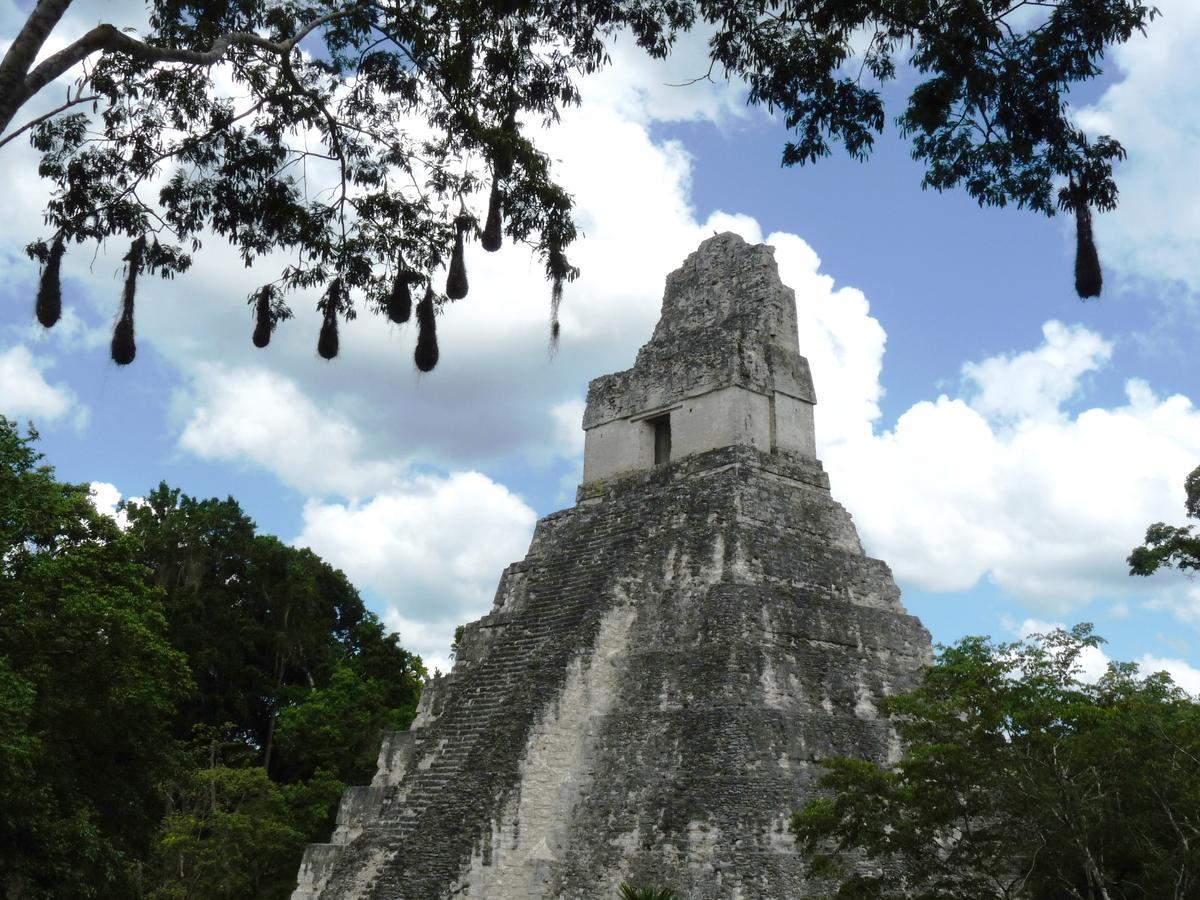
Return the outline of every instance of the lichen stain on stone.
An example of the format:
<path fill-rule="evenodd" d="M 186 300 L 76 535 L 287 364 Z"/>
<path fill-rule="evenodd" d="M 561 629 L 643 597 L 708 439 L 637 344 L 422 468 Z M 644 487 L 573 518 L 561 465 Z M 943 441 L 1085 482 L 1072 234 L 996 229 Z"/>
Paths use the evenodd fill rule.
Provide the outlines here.
<path fill-rule="evenodd" d="M 534 896 L 545 886 L 544 863 L 557 862 L 567 840 L 566 825 L 588 786 L 591 754 L 592 722 L 608 713 L 615 698 L 619 668 L 626 653 L 636 607 L 617 598 L 611 610 L 601 619 L 593 648 L 571 660 L 560 696 L 549 706 L 532 729 L 520 766 L 519 788 L 501 820 L 507 824 L 492 832 L 491 845 L 505 847 L 503 855 L 485 866 L 482 857 L 475 858 L 461 886 L 479 897 Z"/>

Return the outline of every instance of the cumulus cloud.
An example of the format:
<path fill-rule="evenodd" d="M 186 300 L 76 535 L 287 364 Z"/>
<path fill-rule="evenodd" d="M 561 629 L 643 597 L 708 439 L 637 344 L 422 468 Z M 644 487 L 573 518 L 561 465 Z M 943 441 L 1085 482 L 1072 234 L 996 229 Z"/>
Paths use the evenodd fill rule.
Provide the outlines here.
<path fill-rule="evenodd" d="M 994 356 L 977 363 L 966 363 L 962 369 L 964 377 L 974 388 L 969 405 L 983 416 L 990 419 L 1043 420 L 1061 416 L 1061 406 L 1079 391 L 1082 376 L 1099 368 L 1112 357 L 1112 343 L 1082 326 L 1069 327 L 1055 320 L 1043 324 L 1044 342 L 1034 350 L 1011 355 Z"/>
<path fill-rule="evenodd" d="M 356 498 L 387 486 L 397 474 L 394 464 L 362 458 L 362 437 L 359 428 L 335 407 L 318 404 L 282 375 L 261 369 L 227 369 L 213 365 L 200 366 L 196 381 L 197 397 L 180 437 L 180 446 L 203 458 L 236 461 L 246 460 L 271 471 L 286 483 L 302 491 L 316 494 L 335 493 Z"/>
<path fill-rule="evenodd" d="M 819 402 L 816 408 L 818 451 L 830 472 L 835 495 L 851 510 L 870 553 L 889 561 L 902 583 L 933 591 L 964 591 L 987 579 L 1032 608 L 1050 611 L 1076 608 L 1099 596 L 1124 597 L 1139 591 L 1152 602 L 1183 616 L 1200 605 L 1189 601 L 1177 585 L 1131 583 L 1123 560 L 1152 521 L 1177 519 L 1183 479 L 1200 458 L 1200 412 L 1185 395 L 1159 397 L 1144 380 L 1128 379 L 1124 404 L 1087 407 L 1088 376 L 1111 363 L 1113 344 L 1089 328 L 1052 321 L 1043 324 L 1041 342 L 1028 349 L 963 364 L 963 397 L 942 396 L 914 404 L 888 429 L 880 423 L 885 335 L 861 292 L 834 284 L 811 249 L 797 236 L 771 234 L 784 280 L 796 288 L 802 347 L 812 366 Z"/>
<path fill-rule="evenodd" d="M 464 618 L 443 617 L 430 620 L 407 617 L 395 603 L 387 607 L 382 616 L 386 629 L 400 635 L 402 645 L 420 655 L 427 671 L 431 675 L 438 671 L 449 672 L 454 663 L 451 653 L 452 636 L 457 626 L 463 624 Z"/>
<path fill-rule="evenodd" d="M 797 299 L 797 314 L 801 353 L 808 359 L 813 372 L 818 403 L 815 410 L 817 437 L 823 448 L 836 448 L 844 443 L 870 439 L 873 424 L 880 416 L 879 403 L 883 395 L 881 377 L 886 335 L 880 323 L 871 315 L 868 300 L 861 291 L 849 286 L 836 286 L 833 278 L 820 270 L 821 261 L 815 251 L 799 236 L 775 232 L 767 239 L 776 249 L 775 257 L 782 281 L 794 289 Z"/>
<path fill-rule="evenodd" d="M 51 385 L 42 374 L 50 365 L 50 361 L 34 356 L 24 345 L 16 345 L 0 353 L 0 414 L 16 419 L 32 419 L 38 422 L 57 421 L 73 412 L 72 421 L 77 428 L 82 428 L 87 419 L 87 409 L 79 405 L 73 392 L 64 384 Z"/>
<path fill-rule="evenodd" d="M 556 445 L 560 454 L 564 456 L 579 456 L 583 453 L 585 436 L 582 427 L 582 420 L 585 409 L 585 403 L 580 397 L 554 405 L 551 411 L 554 420 Z"/>
<path fill-rule="evenodd" d="M 1042 397 L 1015 405 L 995 399 L 991 417 L 963 400 L 946 396 L 913 405 L 890 430 L 831 446 L 825 455 L 838 493 L 854 513 L 869 549 L 892 564 L 900 579 L 932 591 L 966 590 L 986 576 L 1007 592 L 1041 608 L 1066 610 L 1100 595 L 1131 592 L 1123 560 L 1150 522 L 1176 516 L 1183 479 L 1200 457 L 1200 411 L 1184 396 L 1157 397 L 1146 383 L 1133 379 L 1126 383 L 1127 403 L 1113 408 L 1090 408 L 1070 417 L 1051 401 L 1075 393 L 1068 380 L 1063 384 L 1043 383 Z M 1006 369 L 1022 382 L 1026 366 L 1011 367 L 1012 359 L 984 360 L 969 371 L 984 374 L 992 389 L 981 396 L 1002 397 L 1011 393 L 996 378 Z M 1025 359 L 1049 355 L 1060 329 L 1047 326 L 1045 343 Z M 1098 347 L 1097 339 L 1076 330 L 1073 340 Z"/>
<path fill-rule="evenodd" d="M 556 170 L 575 198 L 586 236 L 571 252 L 584 277 L 566 288 L 561 351 L 552 356 L 548 344 L 549 289 L 541 266 L 524 247 L 507 246 L 500 254 L 484 254 L 473 244 L 467 250 L 472 295 L 447 309 L 437 320 L 442 361 L 433 373 L 421 377 L 410 364 L 415 336 L 412 326 L 392 326 L 374 316 L 364 316 L 341 327 L 342 356 L 329 365 L 315 358 L 315 343 L 321 320 L 309 298 L 293 297 L 296 319 L 280 326 L 268 351 L 256 354 L 248 339 L 252 323 L 243 300 L 255 281 L 217 241 L 204 249 L 205 262 L 187 276 L 189 291 L 148 280 L 143 286 L 138 339 L 153 344 L 194 382 L 190 394 L 212 419 L 223 405 L 241 402 L 207 372 L 216 347 L 228 371 L 268 368 L 322 407 L 355 422 L 365 453 L 450 469 L 495 465 L 497 460 L 525 460 L 556 444 L 560 423 L 547 411 L 578 398 L 588 377 L 626 365 L 654 325 L 664 276 L 711 229 L 746 220 L 719 219 L 697 224 L 687 203 L 690 162 L 678 144 L 656 144 L 642 126 L 624 119 L 616 110 L 570 111 L 561 127 L 546 135 L 546 149 L 557 159 Z"/>
<path fill-rule="evenodd" d="M 542 135 L 556 172 L 575 199 L 579 222 L 586 235 L 571 251 L 584 276 L 568 286 L 562 312 L 562 351 L 552 356 L 548 346 L 549 290 L 541 264 L 523 247 L 506 246 L 501 253 L 487 254 L 468 246 L 471 296 L 447 308 L 437 321 L 442 361 L 433 373 L 421 377 L 410 364 L 415 335 L 411 326 L 394 327 L 374 316 L 364 316 L 341 327 L 342 356 L 329 365 L 315 358 L 315 342 L 321 318 L 307 297 L 294 297 L 296 319 L 280 326 L 267 352 L 255 352 L 247 338 L 252 324 L 243 301 L 257 276 L 243 271 L 232 253 L 215 241 L 205 248 L 203 263 L 187 276 L 189 291 L 149 280 L 143 287 L 138 336 L 178 363 L 191 385 L 188 395 L 206 419 L 203 430 L 190 424 L 183 445 L 208 455 L 241 453 L 281 471 L 290 454 L 263 453 L 233 441 L 197 441 L 197 431 L 215 432 L 214 423 L 239 419 L 246 404 L 230 381 L 212 377 L 210 362 L 217 347 L 227 372 L 269 369 L 328 414 L 354 423 L 363 456 L 452 470 L 545 460 L 548 451 L 578 453 L 578 424 L 563 420 L 590 377 L 627 366 L 656 321 L 664 276 L 714 230 L 734 229 L 754 240 L 762 240 L 757 224 L 747 217 L 718 214 L 698 223 L 689 205 L 691 161 L 679 143 L 654 141 L 645 126 L 621 110 L 598 102 L 583 110 L 568 110 L 560 126 Z M 292 466 L 283 477 L 298 485 L 298 474 Z"/>
<path fill-rule="evenodd" d="M 1124 404 L 1090 407 L 1086 402 L 1090 376 L 1112 363 L 1113 343 L 1089 328 L 1049 320 L 1042 326 L 1041 341 L 1025 349 L 963 364 L 961 397 L 941 396 L 914 404 L 888 429 L 880 421 L 886 335 L 861 291 L 837 284 L 821 270 L 818 255 L 797 235 L 771 234 L 783 280 L 796 290 L 802 350 L 811 363 L 819 403 L 816 410 L 818 452 L 831 474 L 835 496 L 851 510 L 870 553 L 889 561 L 902 583 L 937 592 L 965 591 L 986 578 L 1031 608 L 1049 611 L 1075 609 L 1102 595 L 1118 599 L 1139 593 L 1148 603 L 1200 624 L 1200 592 L 1193 597 L 1175 581 L 1130 582 L 1124 560 L 1151 522 L 1179 518 L 1183 478 L 1200 460 L 1200 410 L 1184 395 L 1159 397 L 1143 379 L 1127 379 Z"/>
<path fill-rule="evenodd" d="M 124 509 L 117 509 L 122 500 L 122 493 L 113 483 L 103 482 L 91 482 L 89 486 L 89 495 L 93 506 L 100 513 L 113 519 L 122 530 L 129 527 L 128 517 Z M 132 503 L 139 503 L 142 498 L 129 498 Z"/>
<path fill-rule="evenodd" d="M 1084 681 L 1093 682 L 1098 681 L 1105 673 L 1111 660 L 1100 646 L 1082 647 L 1076 662 L 1079 674 Z M 1069 631 L 1068 627 L 1063 623 L 1027 618 L 1012 630 L 1016 631 L 1022 642 L 1035 635 L 1046 635 L 1056 630 Z"/>
<path fill-rule="evenodd" d="M 1200 628 L 1200 586 L 1191 580 L 1182 586 L 1178 584 L 1178 575 L 1173 572 L 1164 572 L 1161 578 L 1155 576 L 1162 587 L 1157 595 L 1149 599 L 1146 604 L 1148 608 L 1168 611 L 1183 621 Z"/>
<path fill-rule="evenodd" d="M 1096 218 L 1097 237 L 1105 264 L 1121 272 L 1157 281 L 1179 281 L 1200 292 L 1200 179 L 1196 179 L 1196 147 L 1200 145 L 1200 88 L 1195 79 L 1180 75 L 1193 70 L 1193 55 L 1200 36 L 1200 5 L 1191 0 L 1157 0 L 1162 16 L 1151 25 L 1145 38 L 1136 37 L 1108 55 L 1122 77 L 1106 91 L 1097 102 L 1078 111 L 1079 121 L 1090 133 L 1116 135 L 1128 151 L 1128 160 L 1116 167 L 1121 193 L 1119 209 Z"/>
<path fill-rule="evenodd" d="M 90 482 L 89 493 L 92 504 L 98 512 L 115 518 L 118 512 L 117 508 L 122 496 L 120 490 L 113 484 L 106 482 Z"/>
<path fill-rule="evenodd" d="M 653 59 L 637 47 L 631 35 L 623 33 L 609 46 L 612 65 L 586 81 L 583 95 L 585 104 L 621 110 L 627 118 L 643 123 L 656 122 L 705 121 L 720 124 L 753 116 L 767 116 L 760 108 L 747 107 L 746 101 L 746 85 L 738 79 L 726 80 L 718 70 L 709 78 L 710 63 L 708 43 L 714 29 L 705 23 L 700 23 L 697 27 L 677 39 L 668 58 L 664 60 Z"/>
<path fill-rule="evenodd" d="M 49 330 L 32 319 L 22 327 L 15 327 L 10 330 L 19 335 L 21 340 L 35 346 L 40 346 L 47 354 L 63 350 L 73 352 L 98 348 L 107 345 L 111 338 L 111 324 L 97 325 L 88 322 L 73 306 L 66 306 L 59 321 Z"/>
<path fill-rule="evenodd" d="M 1161 657 L 1146 653 L 1138 659 L 1138 663 L 1140 671 L 1147 674 L 1159 672 L 1166 672 L 1171 678 L 1175 684 L 1194 697 L 1200 697 L 1200 670 L 1181 659 Z"/>
<path fill-rule="evenodd" d="M 457 472 L 447 476 L 419 475 L 405 480 L 361 503 L 342 504 L 310 500 L 303 511 L 303 529 L 294 544 L 306 546 L 344 570 L 355 585 L 372 591 L 389 608 L 389 620 L 403 622 L 402 635 L 407 645 L 433 660 L 445 656 L 454 626 L 488 610 L 501 572 L 508 563 L 525 556 L 536 517 L 532 509 L 508 489 L 477 472 Z"/>

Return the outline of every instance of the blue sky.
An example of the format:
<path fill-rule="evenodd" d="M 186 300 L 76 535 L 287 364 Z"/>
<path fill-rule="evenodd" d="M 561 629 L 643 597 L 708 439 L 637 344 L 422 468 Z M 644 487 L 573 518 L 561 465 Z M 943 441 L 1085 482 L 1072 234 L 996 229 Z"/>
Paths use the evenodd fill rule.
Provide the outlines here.
<path fill-rule="evenodd" d="M 140 286 L 137 362 L 120 371 L 107 360 L 123 247 L 64 261 L 67 319 L 47 334 L 32 322 L 36 271 L 20 249 L 40 233 L 42 192 L 25 146 L 0 148 L 10 178 L 7 213 L 0 222 L 0 412 L 39 427 L 44 451 L 64 479 L 102 483 L 102 498 L 137 497 L 162 480 L 200 497 L 234 495 L 263 529 L 312 548 L 345 571 L 408 645 L 442 668 L 454 625 L 487 612 L 501 568 L 524 554 L 535 518 L 570 504 L 580 470 L 582 400 L 588 378 L 628 366 L 656 320 L 664 276 L 715 229 L 773 243 L 784 278 L 797 292 L 801 347 L 812 363 L 818 395 L 818 445 L 837 498 L 851 510 L 869 552 L 892 565 L 909 607 L 943 643 L 972 632 L 1010 639 L 1047 623 L 1095 622 L 1111 656 L 1169 669 L 1191 690 L 1200 691 L 1200 586 L 1177 575 L 1137 581 L 1125 575 L 1124 558 L 1151 520 L 1183 521 L 1182 478 L 1200 462 L 1200 392 L 1195 359 L 1200 331 L 1200 203 L 1200 90 L 1186 77 L 1200 32 L 1200 9 L 1186 0 L 1167 0 L 1151 34 L 1112 55 L 1104 81 L 1078 98 L 1081 123 L 1121 138 L 1131 155 L 1119 172 L 1123 205 L 1095 226 L 1106 278 L 1103 299 L 1083 304 L 1072 294 L 1072 223 L 1013 210 L 981 210 L 965 195 L 925 193 L 906 146 L 890 131 L 867 166 L 837 157 L 800 170 L 778 167 L 784 133 L 764 112 L 745 109 L 738 85 L 666 86 L 704 70 L 694 39 L 665 65 L 643 60 L 618 43 L 613 69 L 584 83 L 584 103 L 543 139 L 574 197 L 585 236 L 574 253 L 585 275 L 566 291 L 561 352 L 551 358 L 546 348 L 547 288 L 524 250 L 468 255 L 472 292 L 439 322 L 442 364 L 428 377 L 412 371 L 412 332 L 364 317 L 342 329 L 343 356 L 329 364 L 317 358 L 315 298 L 294 297 L 297 319 L 283 325 L 268 351 L 253 350 L 245 295 L 257 282 L 228 249 L 211 242 L 186 277 Z M 93 3 L 65 25 L 77 29 L 111 10 Z M 0 3 L 0 35 L 12 35 L 19 7 Z"/>

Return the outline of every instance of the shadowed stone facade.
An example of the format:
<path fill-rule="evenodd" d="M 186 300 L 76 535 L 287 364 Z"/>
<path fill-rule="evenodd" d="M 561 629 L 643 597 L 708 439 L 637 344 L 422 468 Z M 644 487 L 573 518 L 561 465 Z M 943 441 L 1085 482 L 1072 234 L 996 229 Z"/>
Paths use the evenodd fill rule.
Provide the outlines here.
<path fill-rule="evenodd" d="M 621 880 L 671 887 L 686 900 L 804 897 L 808 890 L 786 825 L 789 815 L 813 797 L 822 756 L 849 754 L 881 761 L 895 754 L 894 735 L 875 712 L 880 697 L 910 688 L 931 656 L 929 634 L 904 609 L 887 565 L 864 555 L 850 517 L 834 500 L 813 448 L 811 378 L 797 345 L 794 295 L 780 283 L 770 248 L 725 233 L 705 241 L 668 280 L 661 321 L 631 370 L 594 380 L 587 393 L 585 475 L 574 506 L 539 521 L 527 557 L 504 570 L 492 612 L 466 627 L 454 671 L 429 683 L 412 730 L 385 736 L 374 784 L 346 791 L 332 843 L 309 847 L 292 900 L 484 898 L 614 898 Z"/>

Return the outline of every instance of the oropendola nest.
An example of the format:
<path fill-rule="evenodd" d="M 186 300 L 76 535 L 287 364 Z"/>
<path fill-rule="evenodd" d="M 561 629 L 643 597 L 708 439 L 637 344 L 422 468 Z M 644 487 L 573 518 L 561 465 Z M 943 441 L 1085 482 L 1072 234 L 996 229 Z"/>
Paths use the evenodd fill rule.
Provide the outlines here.
<path fill-rule="evenodd" d="M 559 311 L 562 300 L 565 281 L 569 267 L 565 256 L 560 248 L 556 246 L 549 251 L 548 268 L 552 280 L 550 342 L 551 352 L 557 350 L 560 332 Z"/>
<path fill-rule="evenodd" d="M 517 132 L 515 107 L 510 107 L 502 124 L 505 134 L 504 138 L 494 150 L 493 163 L 493 171 L 495 176 L 500 179 L 507 179 L 512 173 L 514 161 L 514 154 Z"/>
<path fill-rule="evenodd" d="M 331 285 L 324 304 L 324 320 L 319 335 L 317 347 L 318 354 L 324 359 L 331 360 L 337 356 L 339 351 L 339 340 L 337 320 L 337 311 L 341 301 L 342 285 L 340 279 L 334 279 Z"/>
<path fill-rule="evenodd" d="M 269 285 L 261 288 L 255 301 L 255 326 L 252 336 L 253 345 L 261 349 L 269 345 L 273 329 L 273 324 L 270 313 L 271 289 Z"/>
<path fill-rule="evenodd" d="M 437 365 L 439 354 L 436 333 L 436 327 L 432 287 L 427 287 L 424 298 L 417 304 L 416 315 L 418 330 L 417 342 L 414 353 L 414 363 L 420 372 L 429 372 Z"/>
<path fill-rule="evenodd" d="M 60 278 L 60 270 L 61 260 L 65 252 L 65 235 L 60 231 L 56 236 L 50 250 L 47 262 L 42 274 L 37 295 L 35 309 L 37 318 L 40 324 L 47 328 L 54 326 L 62 315 L 62 302 Z"/>
<path fill-rule="evenodd" d="M 1075 266 L 1075 287 L 1078 295 L 1082 300 L 1100 296 L 1102 288 L 1102 273 L 1093 235 L 1091 215 L 1088 203 L 1086 180 L 1077 181 L 1072 173 L 1068 181 L 1068 189 L 1066 193 L 1068 206 L 1076 215 L 1076 236 L 1077 240 Z"/>
<path fill-rule="evenodd" d="M 385 311 L 390 321 L 397 324 L 403 324 L 410 320 L 413 305 L 410 285 L 419 280 L 420 276 L 413 272 L 406 269 L 401 258 L 398 265 L 398 270 L 391 290 L 385 302 Z"/>
<path fill-rule="evenodd" d="M 1075 267 L 1075 286 L 1078 296 L 1083 299 L 1098 297 L 1102 290 L 1102 274 L 1097 250 L 1094 241 L 1090 211 L 1085 203 L 1081 203 L 1075 207 L 1077 240 Z"/>
<path fill-rule="evenodd" d="M 134 326 L 132 316 L 123 314 L 117 322 L 114 328 L 110 349 L 111 358 L 115 364 L 123 366 L 132 363 L 136 355 L 136 346 L 134 334 Z"/>
<path fill-rule="evenodd" d="M 497 252 L 502 247 L 502 226 L 501 199 L 498 178 L 493 178 L 486 220 L 481 239 L 481 245 L 486 252 Z"/>
<path fill-rule="evenodd" d="M 132 242 L 129 252 L 125 258 L 128 264 L 123 292 L 121 314 L 114 328 L 110 349 L 111 358 L 118 365 L 124 366 L 132 363 L 136 355 L 136 347 L 134 331 L 134 306 L 137 278 L 140 273 L 146 240 L 143 234 Z"/>
<path fill-rule="evenodd" d="M 451 300 L 460 300 L 467 296 L 469 287 L 465 265 L 464 252 L 464 235 L 468 226 L 466 217 L 460 217 L 456 222 L 456 235 L 447 277 L 446 288 L 446 296 Z"/>

